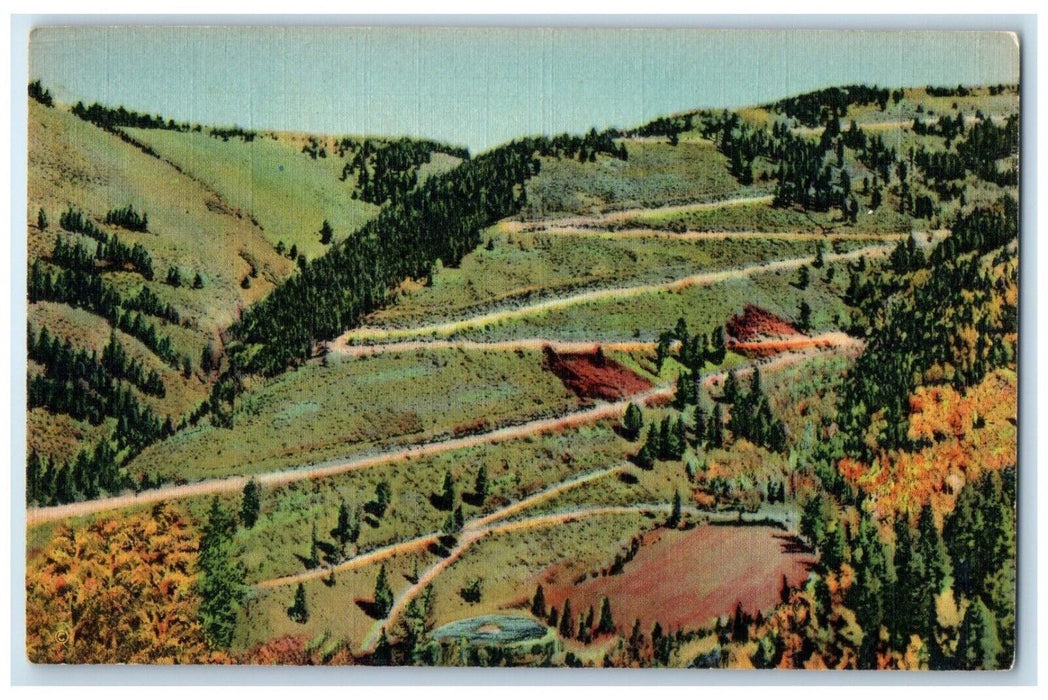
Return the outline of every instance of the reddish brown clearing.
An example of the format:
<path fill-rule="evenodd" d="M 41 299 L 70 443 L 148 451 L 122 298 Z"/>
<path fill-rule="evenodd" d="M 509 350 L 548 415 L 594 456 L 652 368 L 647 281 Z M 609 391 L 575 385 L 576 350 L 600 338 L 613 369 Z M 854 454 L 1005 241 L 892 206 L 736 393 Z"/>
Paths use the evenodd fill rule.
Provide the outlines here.
<path fill-rule="evenodd" d="M 558 353 L 550 346 L 544 349 L 546 368 L 553 372 L 568 388 L 581 398 L 611 400 L 615 400 L 651 389 L 654 385 L 622 365 L 604 356 L 602 351 L 598 348 L 591 352 L 571 353 Z"/>
<path fill-rule="evenodd" d="M 772 608 L 777 604 L 783 575 L 793 586 L 805 579 L 814 558 L 799 547 L 795 538 L 775 528 L 754 526 L 702 526 L 686 531 L 658 530 L 648 535 L 633 560 L 626 564 L 621 575 L 587 578 L 576 585 L 571 580 L 579 572 L 564 568 L 552 571 L 542 578 L 547 604 L 562 610 L 566 599 L 570 599 L 574 616 L 592 606 L 599 611 L 602 597 L 608 596 L 617 629 L 629 631 L 637 618 L 647 633 L 657 620 L 666 631 L 704 626 L 717 617 L 733 613 L 738 602 L 749 613 Z"/>
<path fill-rule="evenodd" d="M 725 323 L 725 331 L 730 338 L 739 343 L 747 343 L 770 338 L 788 338 L 803 337 L 804 335 L 786 320 L 761 308 L 751 304 L 745 304 L 743 313 L 732 317 Z"/>

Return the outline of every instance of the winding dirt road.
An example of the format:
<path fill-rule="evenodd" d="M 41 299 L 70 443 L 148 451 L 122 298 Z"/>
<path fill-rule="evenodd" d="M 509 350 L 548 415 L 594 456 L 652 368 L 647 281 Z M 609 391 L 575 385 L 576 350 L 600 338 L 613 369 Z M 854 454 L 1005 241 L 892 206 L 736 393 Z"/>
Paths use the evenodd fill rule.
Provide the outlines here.
<path fill-rule="evenodd" d="M 643 216 L 669 215 L 757 204 L 769 204 L 773 202 L 774 195 L 735 198 L 703 203 L 692 203 L 650 208 L 636 208 L 609 212 L 594 216 L 575 216 L 529 222 L 504 220 L 495 225 L 499 231 L 515 232 L 541 231 L 547 228 L 576 227 L 598 228 L 609 223 L 619 223 Z"/>
<path fill-rule="evenodd" d="M 645 228 L 633 228 L 610 231 L 592 228 L 570 227 L 557 227 L 533 232 L 538 235 L 585 237 L 613 239 L 659 239 L 693 241 L 713 240 L 756 239 L 812 241 L 857 240 L 900 240 L 910 234 L 900 233 L 886 233 L 830 232 L 826 233 L 810 231 L 770 232 L 752 231 L 688 231 L 677 233 L 665 230 Z"/>
<path fill-rule="evenodd" d="M 659 292 L 674 291 L 696 286 L 707 286 L 734 279 L 739 279 L 757 274 L 793 270 L 812 263 L 812 255 L 802 257 L 753 264 L 737 268 L 700 273 L 668 282 L 622 287 L 599 289 L 563 297 L 558 297 L 513 308 L 495 311 L 462 320 L 416 327 L 390 329 L 365 326 L 359 327 L 343 335 L 337 342 L 344 344 L 374 340 L 388 340 L 414 338 L 421 336 L 445 336 L 465 330 L 481 328 L 504 321 L 603 300 L 626 298 Z M 853 260 L 863 256 L 878 256 L 887 254 L 892 249 L 891 245 L 875 245 L 840 254 L 832 253 L 823 256 L 827 262 Z"/>
<path fill-rule="evenodd" d="M 576 353 L 593 352 L 599 347 L 607 351 L 638 352 L 653 352 L 657 344 L 652 342 L 630 341 L 596 342 L 567 341 L 545 338 L 531 338 L 492 342 L 461 340 L 428 339 L 382 343 L 370 345 L 347 345 L 344 337 L 329 344 L 328 351 L 335 354 L 358 357 L 387 353 L 451 349 L 485 351 L 543 350 L 547 346 L 559 353 Z"/>
<path fill-rule="evenodd" d="M 300 573 L 267 580 L 255 584 L 256 588 L 265 589 L 291 585 L 323 577 L 335 573 L 352 570 L 372 563 L 390 558 L 398 554 L 419 549 L 437 541 L 441 533 L 435 532 L 425 534 L 411 539 L 381 547 L 358 555 L 336 565 L 314 568 Z M 623 464 L 617 466 L 589 472 L 576 476 L 496 510 L 486 515 L 477 517 L 464 524 L 464 530 L 473 530 L 481 528 L 491 522 L 503 519 L 513 514 L 566 491 L 584 484 L 625 470 L 628 465 Z"/>
<path fill-rule="evenodd" d="M 670 385 L 653 388 L 612 403 L 603 403 L 556 417 L 539 419 L 490 431 L 437 442 L 418 444 L 369 455 L 364 455 L 343 461 L 270 472 L 252 476 L 236 476 L 201 481 L 190 484 L 166 486 L 142 492 L 49 507 L 34 507 L 27 510 L 27 527 L 69 518 L 86 516 L 110 510 L 146 505 L 164 501 L 241 491 L 252 477 L 264 487 L 278 486 L 297 481 L 327 477 L 396 462 L 432 456 L 477 446 L 514 440 L 533 435 L 553 432 L 620 416 L 630 402 L 644 404 L 672 398 L 676 387 Z M 736 369 L 740 376 L 754 366 L 770 369 L 802 361 L 823 349 L 814 346 L 805 350 L 786 353 Z M 861 342 L 840 333 L 832 333 L 816 338 L 830 338 L 829 347 L 860 347 Z M 725 371 L 704 374 L 703 381 L 709 384 L 725 377 Z"/>

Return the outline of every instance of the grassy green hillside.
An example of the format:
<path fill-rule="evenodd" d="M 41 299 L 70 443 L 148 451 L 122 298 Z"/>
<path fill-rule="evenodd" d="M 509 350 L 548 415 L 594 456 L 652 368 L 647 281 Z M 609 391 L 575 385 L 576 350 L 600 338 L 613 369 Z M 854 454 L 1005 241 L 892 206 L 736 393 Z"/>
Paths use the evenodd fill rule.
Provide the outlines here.
<path fill-rule="evenodd" d="M 319 233 L 323 221 L 328 220 L 335 232 L 334 240 L 344 239 L 376 214 L 378 206 L 349 197 L 356 182 L 341 182 L 338 178 L 341 168 L 333 158 L 313 159 L 296 148 L 294 140 L 263 135 L 250 142 L 235 137 L 226 141 L 202 132 L 181 132 L 166 130 L 128 128 L 128 133 L 215 191 L 242 216 L 254 220 L 272 247 L 282 241 L 288 250 L 293 245 L 310 259 L 324 252 Z"/>
<path fill-rule="evenodd" d="M 639 207 L 653 207 L 690 202 L 710 202 L 734 197 L 757 196 L 772 192 L 767 182 L 742 188 L 729 174 L 726 159 L 710 141 L 694 136 L 673 147 L 661 139 L 629 138 L 620 140 L 629 155 L 626 161 L 599 155 L 591 162 L 581 163 L 573 159 L 543 159 L 541 172 L 527 184 L 527 203 L 520 213 L 523 218 L 531 220 L 566 214 L 589 214 Z"/>
<path fill-rule="evenodd" d="M 219 334 L 239 313 L 293 271 L 294 263 L 276 254 L 258 227 L 236 214 L 226 202 L 200 183 L 109 133 L 61 109 L 29 103 L 27 239 L 30 262 L 38 261 L 49 274 L 59 274 L 63 268 L 52 259 L 57 240 L 81 243 L 91 255 L 98 244 L 86 236 L 62 229 L 61 218 L 69 210 L 79 211 L 106 235 L 116 235 L 127 246 L 140 245 L 152 259 L 153 279 L 146 279 L 142 273 L 102 266 L 88 274 L 124 299 L 124 311 L 131 312 L 131 301 L 145 291 L 178 314 L 178 324 L 146 312 L 141 319 L 162 338 L 170 339 L 175 357 L 189 359 L 188 377 L 180 363 L 167 362 L 129 334 L 117 330 L 117 339 L 146 370 L 159 372 L 167 393 L 163 399 L 146 396 L 132 388 L 138 400 L 160 418 L 183 419 L 207 397 L 210 382 L 200 368 L 201 353 L 208 343 L 220 347 Z M 37 332 L 46 328 L 52 335 L 70 340 L 76 348 L 101 354 L 114 323 L 95 311 L 43 299 L 28 306 L 28 320 Z M 50 416 L 43 409 L 33 409 L 29 435 L 29 447 L 59 460 L 71 459 L 79 449 L 112 431 L 116 420 L 94 426 L 68 416 Z M 129 206 L 148 215 L 148 231 L 141 232 L 103 223 L 108 212 Z M 182 281 L 178 288 L 168 283 L 168 270 L 176 268 Z M 199 288 L 192 284 L 199 275 Z"/>

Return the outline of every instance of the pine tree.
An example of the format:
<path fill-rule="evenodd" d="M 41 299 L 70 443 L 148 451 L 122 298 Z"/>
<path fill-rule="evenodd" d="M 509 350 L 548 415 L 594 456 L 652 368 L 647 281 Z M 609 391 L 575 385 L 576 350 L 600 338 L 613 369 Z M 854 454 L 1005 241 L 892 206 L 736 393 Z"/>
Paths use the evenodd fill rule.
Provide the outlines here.
<path fill-rule="evenodd" d="M 808 268 L 806 265 L 800 267 L 798 271 L 798 278 L 795 286 L 802 291 L 808 288 L 810 280 L 810 273 Z"/>
<path fill-rule="evenodd" d="M 672 436 L 673 441 L 672 446 L 672 450 L 673 458 L 678 460 L 682 458 L 686 447 L 687 441 L 686 427 L 682 416 L 678 416 L 673 425 Z"/>
<path fill-rule="evenodd" d="M 475 483 L 474 492 L 479 502 L 482 503 L 486 500 L 488 493 L 488 477 L 486 465 L 482 463 L 478 471 Z"/>
<path fill-rule="evenodd" d="M 37 227 L 42 231 L 46 231 L 49 223 L 48 218 L 43 208 L 38 209 L 37 222 Z"/>
<path fill-rule="evenodd" d="M 307 622 L 309 618 L 306 602 L 305 592 L 303 583 L 300 582 L 297 586 L 292 606 L 287 611 L 289 618 L 296 623 L 303 624 Z"/>
<path fill-rule="evenodd" d="M 898 647 L 903 646 L 911 634 L 917 634 L 924 640 L 928 640 L 930 619 L 927 613 L 931 598 L 927 569 L 918 543 L 914 541 L 912 530 L 908 522 L 908 515 L 904 515 L 896 519 L 895 528 L 895 550 L 893 558 L 898 584 L 895 588 L 892 603 L 893 612 L 888 619 L 891 629 L 893 643 Z"/>
<path fill-rule="evenodd" d="M 648 470 L 653 468 L 656 456 L 653 452 L 650 446 L 650 441 L 646 441 L 634 457 L 634 462 L 643 469 Z"/>
<path fill-rule="evenodd" d="M 942 538 L 938 529 L 935 524 L 930 504 L 924 504 L 918 520 L 918 540 L 917 544 L 926 565 L 929 578 L 930 594 L 935 595 L 944 590 L 948 579 L 952 578 L 952 567 Z"/>
<path fill-rule="evenodd" d="M 382 564 L 376 580 L 373 602 L 376 614 L 383 618 L 385 618 L 391 610 L 393 601 L 393 593 L 387 578 L 385 564 Z"/>
<path fill-rule="evenodd" d="M 214 368 L 214 350 L 210 340 L 202 350 L 200 364 L 202 372 L 209 375 Z"/>
<path fill-rule="evenodd" d="M 662 369 L 665 359 L 670 356 L 671 337 L 669 333 L 665 332 L 660 334 L 656 347 L 656 354 L 655 358 L 656 364 L 656 373 L 661 374 Z"/>
<path fill-rule="evenodd" d="M 723 446 L 723 414 L 721 405 L 719 403 L 715 405 L 713 413 L 710 418 L 709 425 L 707 432 L 707 443 L 709 447 L 715 448 L 719 448 Z"/>
<path fill-rule="evenodd" d="M 641 409 L 634 403 L 630 402 L 626 408 L 623 420 L 623 432 L 629 440 L 633 441 L 638 438 L 643 427 L 643 415 Z"/>
<path fill-rule="evenodd" d="M 337 523 L 332 535 L 340 545 L 340 549 L 344 552 L 346 545 L 351 542 L 351 538 L 352 530 L 350 518 L 350 511 L 344 499 L 340 504 L 337 519 Z"/>
<path fill-rule="evenodd" d="M 314 568 L 318 566 L 320 562 L 319 551 L 319 546 L 316 521 L 314 521 L 312 526 L 311 537 L 310 553 L 309 557 L 310 567 Z"/>
<path fill-rule="evenodd" d="M 572 614 L 570 599 L 565 599 L 564 608 L 560 618 L 559 631 L 562 638 L 566 639 L 570 639 L 574 637 L 574 620 Z"/>
<path fill-rule="evenodd" d="M 683 372 L 677 376 L 674 400 L 674 405 L 678 410 L 682 410 L 688 406 L 693 404 L 697 401 L 694 375 L 688 372 Z"/>
<path fill-rule="evenodd" d="M 249 529 L 253 527 L 257 520 L 260 512 L 261 492 L 259 482 L 255 479 L 250 479 L 243 489 L 240 516 L 242 524 Z"/>
<path fill-rule="evenodd" d="M 661 432 L 659 427 L 652 421 L 649 425 L 645 446 L 647 448 L 652 459 L 660 459 L 664 448 L 661 439 Z"/>
<path fill-rule="evenodd" d="M 599 621 L 597 627 L 597 634 L 612 634 L 615 630 L 615 626 L 612 615 L 610 602 L 607 596 L 603 596 L 601 603 L 599 617 Z"/>
<path fill-rule="evenodd" d="M 531 611 L 534 616 L 540 619 L 545 619 L 547 614 L 544 593 L 542 585 L 539 584 L 533 597 L 531 607 Z"/>
<path fill-rule="evenodd" d="M 706 439 L 708 418 L 701 406 L 697 405 L 695 409 L 693 422 L 694 446 L 699 447 Z"/>
<path fill-rule="evenodd" d="M 26 503 L 29 505 L 35 502 L 39 503 L 42 502 L 42 490 L 43 469 L 42 462 L 39 455 L 35 449 L 31 449 L 27 461 L 26 492 Z"/>
<path fill-rule="evenodd" d="M 198 562 L 200 573 L 197 584 L 201 599 L 199 612 L 206 639 L 211 648 L 227 648 L 232 644 L 238 613 L 248 590 L 243 582 L 246 574 L 243 564 L 239 562 L 233 544 L 235 522 L 222 507 L 217 495 L 212 500 L 207 521 L 202 532 Z"/>
<path fill-rule="evenodd" d="M 734 404 L 738 401 L 740 393 L 736 372 L 733 368 L 728 373 L 725 379 L 723 390 L 723 398 L 725 402 Z"/>
<path fill-rule="evenodd" d="M 328 221 L 325 219 L 319 232 L 320 236 L 320 243 L 324 245 L 328 245 L 331 243 L 333 236 L 333 230 Z"/>
<path fill-rule="evenodd" d="M 811 328 L 811 308 L 806 301 L 802 300 L 799 304 L 798 311 L 798 329 L 804 332 L 808 332 Z"/>
<path fill-rule="evenodd" d="M 376 487 L 375 496 L 376 514 L 379 518 L 383 517 L 391 502 L 392 494 L 389 483 L 385 481 L 381 481 Z"/>
<path fill-rule="evenodd" d="M 997 634 L 997 625 L 992 614 L 980 598 L 977 598 L 968 605 L 959 631 L 955 657 L 955 664 L 960 668 L 967 670 L 994 670 L 1000 668 L 999 661 L 1003 649 Z"/>
<path fill-rule="evenodd" d="M 707 354 L 707 360 L 714 365 L 718 365 L 723 362 L 726 355 L 726 350 L 727 340 L 725 328 L 722 326 L 716 329 L 711 335 L 709 352 Z"/>
<path fill-rule="evenodd" d="M 452 510 L 455 500 L 454 483 L 450 471 L 445 471 L 441 494 L 439 498 L 439 502 L 442 510 Z"/>
<path fill-rule="evenodd" d="M 731 637 L 733 642 L 742 643 L 749 641 L 749 627 L 747 619 L 742 607 L 741 602 L 737 602 L 732 622 L 732 632 Z"/>
<path fill-rule="evenodd" d="M 824 244 L 820 241 L 817 245 L 814 259 L 811 266 L 818 269 L 824 266 Z M 842 178 L 847 177 L 846 171 L 841 171 Z"/>
<path fill-rule="evenodd" d="M 675 490 L 672 504 L 671 513 L 666 522 L 666 528 L 675 529 L 680 525 L 682 507 L 681 498 L 679 491 Z"/>

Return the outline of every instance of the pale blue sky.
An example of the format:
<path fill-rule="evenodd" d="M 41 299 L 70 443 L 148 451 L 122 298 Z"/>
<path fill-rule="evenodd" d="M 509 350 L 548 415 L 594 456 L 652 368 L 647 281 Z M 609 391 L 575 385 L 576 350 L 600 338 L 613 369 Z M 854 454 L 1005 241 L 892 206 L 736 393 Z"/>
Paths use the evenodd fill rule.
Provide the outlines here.
<path fill-rule="evenodd" d="M 34 32 L 29 48 L 30 78 L 40 78 L 62 102 L 97 101 L 193 122 L 341 134 L 419 135 L 469 146 L 475 152 L 523 135 L 636 125 L 659 115 L 699 107 L 739 107 L 831 85 L 861 82 L 886 86 L 1018 83 L 1019 53 L 1012 36 L 1002 33 L 704 30 L 356 28 L 144 27 L 50 27 Z"/>

